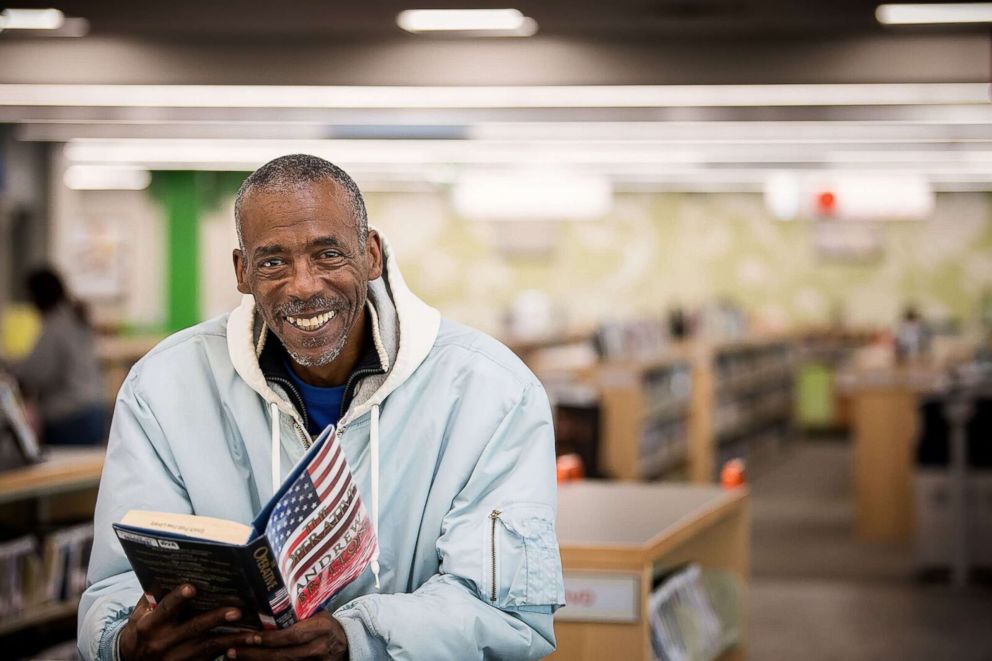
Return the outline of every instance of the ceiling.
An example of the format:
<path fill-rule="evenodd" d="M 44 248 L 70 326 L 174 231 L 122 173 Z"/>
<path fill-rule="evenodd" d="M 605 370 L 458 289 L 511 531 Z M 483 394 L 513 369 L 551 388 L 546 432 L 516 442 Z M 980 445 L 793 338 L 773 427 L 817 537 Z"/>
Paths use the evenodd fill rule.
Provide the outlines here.
<path fill-rule="evenodd" d="M 334 37 L 349 40 L 405 36 L 394 23 L 398 11 L 414 8 L 498 8 L 512 5 L 537 21 L 541 35 L 605 40 L 628 39 L 644 40 L 691 35 L 833 35 L 884 33 L 873 16 L 878 2 L 861 0 L 800 1 L 791 0 L 521 0 L 514 2 L 459 2 L 455 0 L 431 0 L 427 2 L 380 0 L 335 3 L 324 0 L 296 0 L 280 3 L 262 0 L 240 0 L 236 2 L 193 0 L 146 0 L 126 3 L 106 0 L 21 0 L 11 6 L 27 8 L 58 7 L 68 16 L 88 19 L 91 35 L 101 37 L 246 39 L 278 40 Z M 940 32 L 985 32 L 985 27 L 940 28 Z M 10 33 L 0 38 L 18 38 Z"/>
<path fill-rule="evenodd" d="M 91 24 L 85 38 L 40 38 L 0 32 L 0 123 L 14 124 L 13 136 L 22 141 L 65 143 L 64 167 L 249 169 L 280 153 L 303 150 L 321 154 L 355 171 L 363 185 L 437 185 L 471 169 L 537 164 L 608 176 L 620 190 L 758 190 L 769 173 L 782 170 L 869 169 L 925 176 L 941 190 L 992 190 L 992 109 L 989 104 L 990 39 L 987 27 L 884 29 L 874 19 L 875 1 L 787 2 L 783 0 L 572 0 L 472 3 L 473 8 L 514 6 L 538 21 L 539 35 L 528 39 L 459 39 L 405 34 L 394 25 L 397 11 L 418 7 L 465 7 L 460 3 L 432 0 L 424 5 L 394 2 L 151 0 L 127 3 L 92 0 L 84 2 L 19 2 L 17 7 L 56 7 Z"/>

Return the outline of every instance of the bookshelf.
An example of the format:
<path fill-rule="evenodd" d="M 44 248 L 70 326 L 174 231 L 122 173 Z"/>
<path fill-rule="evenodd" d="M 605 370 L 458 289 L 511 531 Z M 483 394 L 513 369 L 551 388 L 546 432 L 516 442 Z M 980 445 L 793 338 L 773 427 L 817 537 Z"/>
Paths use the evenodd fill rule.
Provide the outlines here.
<path fill-rule="evenodd" d="M 704 398 L 712 400 L 710 406 L 713 464 L 707 471 L 713 480 L 723 464 L 730 459 L 741 458 L 753 465 L 762 463 L 792 437 L 794 410 L 793 396 L 796 365 L 794 340 L 786 337 L 758 338 L 713 345 L 708 352 L 707 366 L 713 376 L 704 383 L 712 390 Z"/>
<path fill-rule="evenodd" d="M 49 448 L 44 461 L 26 467 L 0 472 L 0 522 L 13 528 L 32 529 L 38 524 L 59 526 L 68 521 L 91 518 L 104 461 L 104 447 L 92 448 Z M 24 607 L 15 613 L 9 613 L 0 619 L 0 638 L 13 635 L 28 628 L 69 618 L 75 615 L 78 607 L 78 597 L 73 594 L 65 598 L 27 598 Z M 48 552 L 46 544 L 50 537 L 59 535 L 56 530 L 42 542 L 41 550 Z"/>
<path fill-rule="evenodd" d="M 98 487 L 103 466 L 105 450 L 101 448 L 58 448 L 50 449 L 44 461 L 26 467 L 0 472 L 0 504 L 14 502 L 42 496 L 52 496 L 63 493 L 91 489 Z"/>
<path fill-rule="evenodd" d="M 651 360 L 602 363 L 597 370 L 596 379 L 601 396 L 603 415 L 601 425 L 601 452 L 603 468 L 612 477 L 625 480 L 652 479 L 673 474 L 685 474 L 690 468 L 692 454 L 689 447 L 694 373 L 692 362 L 687 354 L 673 351 L 670 355 Z"/>
<path fill-rule="evenodd" d="M 747 489 L 724 490 L 714 486 L 670 483 L 655 484 L 584 481 L 560 485 L 557 529 L 560 542 L 568 605 L 556 614 L 557 651 L 548 658 L 557 661 L 590 661 L 605 659 L 651 660 L 648 602 L 654 578 L 660 570 L 673 569 L 687 562 L 699 563 L 704 569 L 718 570 L 734 577 L 738 586 L 734 604 L 726 604 L 741 614 L 740 637 L 735 645 L 721 654 L 720 660 L 746 659 L 747 645 L 745 620 L 749 571 L 750 519 Z"/>
<path fill-rule="evenodd" d="M 17 616 L 5 619 L 0 624 L 0 637 L 26 629 L 33 626 L 59 619 L 67 618 L 76 614 L 79 603 L 78 598 L 70 601 L 47 604 L 35 607 Z"/>
<path fill-rule="evenodd" d="M 795 360 L 794 342 L 788 338 L 756 338 L 726 343 L 693 342 L 673 346 L 661 356 L 637 360 L 603 361 L 594 372 L 603 410 L 600 453 L 608 476 L 625 480 L 682 478 L 697 482 L 712 482 L 725 461 L 738 457 L 758 463 L 775 451 L 792 433 Z"/>

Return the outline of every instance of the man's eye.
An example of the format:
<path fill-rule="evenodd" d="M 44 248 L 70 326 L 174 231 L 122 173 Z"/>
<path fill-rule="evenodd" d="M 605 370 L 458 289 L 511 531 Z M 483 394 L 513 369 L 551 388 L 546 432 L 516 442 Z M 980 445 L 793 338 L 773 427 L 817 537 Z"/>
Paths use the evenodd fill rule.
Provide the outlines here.
<path fill-rule="evenodd" d="M 273 268 L 282 265 L 282 260 L 277 258 L 273 258 L 262 261 L 259 265 L 262 268 Z"/>
<path fill-rule="evenodd" d="M 322 259 L 334 259 L 340 257 L 342 254 L 337 251 L 332 250 L 323 251 L 320 255 Z"/>

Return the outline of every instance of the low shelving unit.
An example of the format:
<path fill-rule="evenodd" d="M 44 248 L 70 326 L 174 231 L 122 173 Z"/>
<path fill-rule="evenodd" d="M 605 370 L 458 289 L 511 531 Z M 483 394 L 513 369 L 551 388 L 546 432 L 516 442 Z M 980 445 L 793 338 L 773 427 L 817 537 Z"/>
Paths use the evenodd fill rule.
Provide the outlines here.
<path fill-rule="evenodd" d="M 735 586 L 720 597 L 734 603 L 714 603 L 718 610 L 737 613 L 735 641 L 718 657 L 722 660 L 745 659 L 747 653 L 746 624 L 749 572 L 750 522 L 748 489 L 725 490 L 714 486 L 686 484 L 581 481 L 560 486 L 559 492 L 558 530 L 565 580 L 567 606 L 556 613 L 557 652 L 548 658 L 564 661 L 597 661 L 602 659 L 651 660 L 652 656 L 650 598 L 655 576 L 691 562 L 706 570 L 728 576 Z"/>
<path fill-rule="evenodd" d="M 50 449 L 42 462 L 21 468 L 0 472 L 0 523 L 11 529 L 31 530 L 43 527 L 50 529 L 49 539 L 42 539 L 41 550 L 46 553 L 53 552 L 44 545 L 51 542 L 51 538 L 59 535 L 59 526 L 67 522 L 91 520 L 104 459 L 104 447 L 77 449 Z M 0 638 L 13 635 L 32 627 L 74 617 L 78 607 L 78 595 L 76 590 L 55 590 L 63 596 L 45 596 L 42 589 L 39 594 L 23 594 L 24 605 L 0 617 Z M 82 577 L 78 573 L 72 581 L 78 589 Z M 78 548 L 80 562 L 86 556 Z M 66 571 L 62 562 L 57 571 Z M 88 547 L 88 540 L 77 543 Z M 75 533 L 70 533 L 69 537 L 80 537 Z M 69 577 L 63 575 L 63 580 L 70 581 Z M 64 541 L 69 544 L 74 542 L 70 539 Z"/>

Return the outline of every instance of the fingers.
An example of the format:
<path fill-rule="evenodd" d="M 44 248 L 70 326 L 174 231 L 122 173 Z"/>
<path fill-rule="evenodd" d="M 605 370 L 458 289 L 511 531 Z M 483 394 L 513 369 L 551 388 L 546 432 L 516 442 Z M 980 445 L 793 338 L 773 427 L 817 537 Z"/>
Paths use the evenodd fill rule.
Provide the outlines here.
<path fill-rule="evenodd" d="M 318 638 L 326 637 L 332 633 L 332 627 L 327 618 L 317 616 L 298 622 L 287 629 L 264 631 L 260 632 L 262 647 L 286 647 L 304 644 Z"/>
<path fill-rule="evenodd" d="M 243 631 L 237 633 L 203 636 L 185 641 L 181 644 L 171 648 L 167 657 L 168 661 L 176 661 L 190 659 L 213 659 L 223 655 L 226 651 L 237 647 L 246 649 L 256 644 L 259 639 L 257 631 Z"/>
<path fill-rule="evenodd" d="M 276 649 L 256 647 L 239 647 L 228 649 L 225 655 L 225 659 L 236 659 L 240 661 L 283 661 L 330 658 L 334 659 L 345 658 L 341 655 L 333 655 L 328 658 L 329 650 L 327 645 L 322 639 L 315 639 L 301 645 L 291 646 Z"/>
<path fill-rule="evenodd" d="M 145 595 L 142 596 L 131 613 L 128 619 L 130 624 L 134 625 L 152 610 Z"/>
<path fill-rule="evenodd" d="M 182 608 L 195 594 L 195 587 L 189 584 L 183 584 L 167 594 L 158 605 L 138 621 L 139 630 L 146 631 L 166 622 L 175 620 Z"/>
<path fill-rule="evenodd" d="M 241 613 L 237 608 L 223 607 L 197 615 L 181 625 L 177 629 L 177 638 L 182 639 L 193 638 L 204 634 L 217 627 L 234 623 L 241 619 Z"/>

